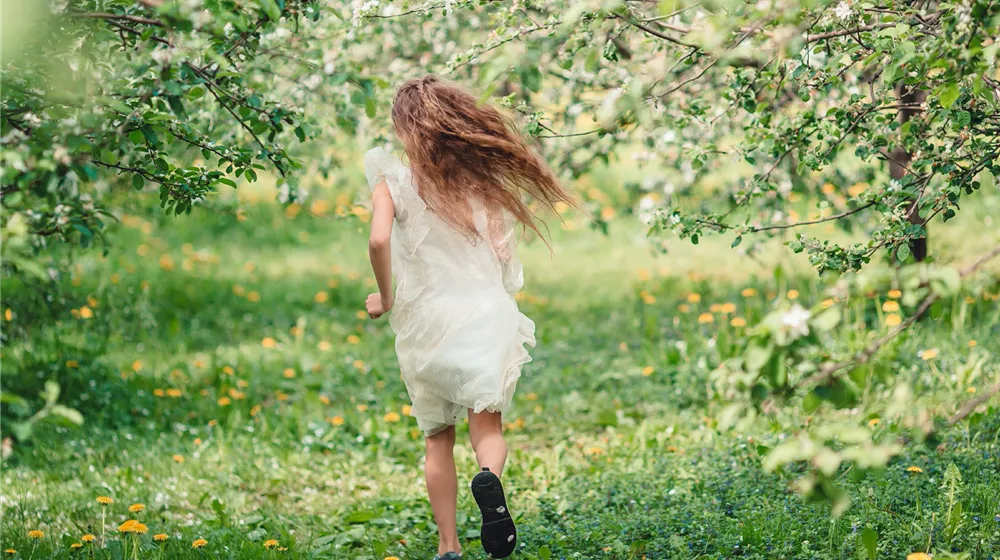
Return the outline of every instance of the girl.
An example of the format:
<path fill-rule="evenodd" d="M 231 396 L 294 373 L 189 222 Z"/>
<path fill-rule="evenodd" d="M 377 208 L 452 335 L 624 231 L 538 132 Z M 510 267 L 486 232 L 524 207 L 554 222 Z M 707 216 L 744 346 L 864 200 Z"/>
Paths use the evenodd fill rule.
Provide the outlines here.
<path fill-rule="evenodd" d="M 496 558 L 509 557 L 516 545 L 516 533 L 500 480 L 508 450 L 502 435 L 501 415 L 510 405 L 522 365 L 531 359 L 524 345 L 534 346 L 534 323 L 519 311 L 513 296 L 523 285 L 522 269 L 515 252 L 517 222 L 541 236 L 537 218 L 522 199 L 524 193 L 552 209 L 557 202 L 573 202 L 543 161 L 518 137 L 500 113 L 459 88 L 430 75 L 405 82 L 398 90 L 392 109 L 393 126 L 410 162 L 409 168 L 378 147 L 365 154 L 365 170 L 373 195 L 373 214 L 369 253 L 379 291 L 366 299 L 367 312 L 374 319 L 392 310 L 390 323 L 396 335 L 396 350 L 403 378 L 412 403 L 412 413 L 426 438 L 425 480 L 439 535 L 438 560 L 461 559 L 456 526 L 457 482 L 453 450 L 458 415 L 467 409 L 472 448 L 482 471 L 472 479 L 472 493 L 483 515 L 481 542 L 486 552 Z M 392 289 L 393 272 L 396 277 L 396 290 Z"/>

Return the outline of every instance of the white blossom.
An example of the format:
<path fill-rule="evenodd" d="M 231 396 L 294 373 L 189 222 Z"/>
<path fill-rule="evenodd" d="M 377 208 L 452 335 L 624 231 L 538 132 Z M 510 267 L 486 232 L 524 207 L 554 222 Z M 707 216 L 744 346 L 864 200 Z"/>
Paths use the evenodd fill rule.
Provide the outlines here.
<path fill-rule="evenodd" d="M 845 1 L 841 1 L 834 9 L 834 15 L 841 20 L 847 20 L 851 18 L 853 14 L 853 11 L 849 3 Z"/>
<path fill-rule="evenodd" d="M 888 192 L 892 193 L 900 191 L 902 188 L 901 184 L 898 180 L 894 179 L 889 182 L 887 189 Z"/>
<path fill-rule="evenodd" d="M 800 305 L 796 304 L 782 315 L 781 320 L 782 325 L 790 335 L 797 337 L 808 335 L 809 331 L 808 321 L 811 317 L 811 313 Z"/>

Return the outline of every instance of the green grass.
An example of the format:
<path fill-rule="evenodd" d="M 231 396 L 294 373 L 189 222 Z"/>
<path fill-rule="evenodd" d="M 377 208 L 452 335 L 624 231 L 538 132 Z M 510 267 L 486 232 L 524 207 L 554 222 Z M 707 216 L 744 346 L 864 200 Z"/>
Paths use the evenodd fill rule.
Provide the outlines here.
<path fill-rule="evenodd" d="M 48 379 L 60 382 L 63 403 L 79 409 L 87 419 L 81 429 L 43 424 L 4 461 L 0 549 L 14 548 L 19 558 L 132 558 L 133 547 L 115 532 L 133 502 L 147 506 L 135 516 L 150 528 L 139 540 L 139 558 L 430 558 L 437 544 L 422 484 L 422 442 L 412 420 L 400 414 L 408 401 L 398 373 L 387 324 L 357 317 L 372 286 L 364 259 L 364 230 L 358 223 L 299 215 L 289 220 L 273 205 L 248 205 L 246 221 L 205 212 L 174 222 L 150 214 L 121 227 L 107 256 L 87 252 L 52 286 L 30 286 L 5 277 L 3 305 L 14 317 L 4 323 L 2 387 L 33 397 Z M 507 419 L 511 453 L 505 478 L 519 522 L 521 558 L 866 558 L 861 534 L 875 531 L 879 558 L 897 558 L 928 549 L 964 551 L 977 559 L 996 558 L 1000 545 L 1000 414 L 979 414 L 931 442 L 912 445 L 883 472 L 858 479 L 846 470 L 839 479 L 854 499 L 846 515 L 833 519 L 826 504 L 805 502 L 790 489 L 799 472 L 762 473 L 759 448 L 793 435 L 808 419 L 791 409 L 792 429 L 761 430 L 755 437 L 717 430 L 707 383 L 712 369 L 733 350 L 736 331 L 723 313 L 712 313 L 712 323 L 698 323 L 713 303 L 733 302 L 750 325 L 770 308 L 769 293 L 796 289 L 809 304 L 823 298 L 825 283 L 803 268 L 801 259 L 771 249 L 760 263 L 737 258 L 724 238 L 696 247 L 674 242 L 668 255 L 651 255 L 638 227 L 624 220 L 606 238 L 583 227 L 555 234 L 553 256 L 538 242 L 523 248 L 528 280 L 522 307 L 538 324 L 538 345 L 519 385 L 514 412 Z M 875 364 L 906 377 L 931 406 L 947 410 L 998 372 L 989 342 L 1000 335 L 996 304 L 977 296 L 944 303 L 914 332 L 891 344 Z M 933 248 L 943 261 L 965 262 L 999 235 L 976 235 L 997 203 L 988 199 L 970 212 L 965 228 L 932 229 Z M 943 532 L 948 498 L 939 486 L 950 463 L 961 472 L 962 527 L 950 541 Z M 459 525 L 469 559 L 481 558 L 474 504 L 462 484 Z M 876 302 L 859 309 L 842 336 L 883 330 Z M 948 375 L 978 355 L 987 357 L 981 378 L 955 380 Z M 459 471 L 464 480 L 477 471 L 460 424 Z M 99 538 L 77 553 L 68 548 L 88 531 Z M 792 279 L 778 286 L 770 271 L 780 263 Z M 924 363 L 915 354 L 933 346 L 940 358 Z M 896 419 L 886 414 L 879 429 L 893 433 Z M 701 293 L 701 301 L 679 310 L 690 292 Z M 287 551 L 266 550 L 265 540 L 276 538 Z M 106 509 L 95 501 L 101 494 L 115 499 Z M 89 319 L 74 316 L 84 305 L 94 313 Z M 151 540 L 157 532 L 170 536 L 163 545 Z M 209 541 L 203 549 L 190 548 L 198 537 Z M 27 536 L 35 528 L 45 533 L 37 542 Z M 742 297 L 748 285 L 760 295 Z"/>

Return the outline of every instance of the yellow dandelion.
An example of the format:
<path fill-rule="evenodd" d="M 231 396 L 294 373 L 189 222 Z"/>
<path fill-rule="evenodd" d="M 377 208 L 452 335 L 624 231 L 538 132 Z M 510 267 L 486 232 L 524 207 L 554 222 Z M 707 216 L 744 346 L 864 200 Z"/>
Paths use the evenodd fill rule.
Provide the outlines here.
<path fill-rule="evenodd" d="M 192 544 L 192 548 L 201 548 L 207 545 L 208 541 L 202 538 L 200 538 L 195 540 Z"/>
<path fill-rule="evenodd" d="M 897 299 L 901 298 L 902 294 L 901 290 L 897 289 L 892 289 L 887 292 L 887 296 L 892 299 Z"/>
<path fill-rule="evenodd" d="M 388 556 L 383 559 L 384 560 L 399 560 L 399 558 L 394 556 Z"/>
<path fill-rule="evenodd" d="M 409 416 L 411 413 L 412 409 L 410 405 L 403 405 L 401 409 L 401 413 L 405 416 Z"/>
<path fill-rule="evenodd" d="M 918 352 L 918 356 L 925 361 L 933 359 L 939 356 L 940 351 L 936 348 L 931 348 Z"/>
<path fill-rule="evenodd" d="M 977 391 L 976 387 L 968 387 L 966 390 L 967 393 L 973 394 Z"/>
<path fill-rule="evenodd" d="M 323 404 L 325 405 L 329 405 L 331 403 L 331 399 L 327 396 L 322 394 L 318 396 L 318 400 Z"/>
<path fill-rule="evenodd" d="M 221 406 L 227 406 L 231 404 L 231 401 L 230 397 L 226 396 L 221 396 L 217 401 L 218 405 Z"/>
<path fill-rule="evenodd" d="M 136 503 L 129 506 L 128 511 L 131 513 L 137 513 L 142 511 L 146 508 L 144 504 L 138 503 Z"/>
<path fill-rule="evenodd" d="M 79 549 L 83 547 L 83 544 L 78 542 L 74 542 L 76 543 L 72 543 L 70 546 L 71 549 L 75 550 Z"/>
<path fill-rule="evenodd" d="M 747 323 L 745 319 L 741 317 L 735 317 L 730 321 L 730 325 L 735 328 L 740 328 L 745 327 Z"/>
<path fill-rule="evenodd" d="M 972 348 L 977 346 L 977 341 L 975 340 L 970 340 L 968 343 L 968 347 Z"/>
<path fill-rule="evenodd" d="M 873 427 L 872 428 L 876 426 L 880 423 L 880 419 L 876 417 L 869 420 L 868 423 L 869 427 Z"/>
<path fill-rule="evenodd" d="M 383 418 L 384 421 L 392 423 L 399 422 L 401 418 L 400 414 L 395 412 L 390 412 L 385 414 Z"/>
<path fill-rule="evenodd" d="M 627 352 L 628 350 L 628 344 L 624 342 L 621 342 L 619 345 L 619 350 L 623 352 Z"/>
<path fill-rule="evenodd" d="M 889 300 L 884 302 L 881 309 L 885 312 L 898 312 L 900 309 L 899 303 L 893 300 Z"/>
<path fill-rule="evenodd" d="M 247 300 L 254 303 L 259 302 L 261 298 L 259 293 L 256 291 L 250 291 L 247 295 Z"/>
<path fill-rule="evenodd" d="M 96 538 L 96 536 L 92 534 L 86 534 L 81 537 L 82 542 L 88 542 L 86 543 L 94 542 Z"/>
<path fill-rule="evenodd" d="M 892 327 L 899 325 L 902 321 L 900 315 L 894 313 L 890 313 L 885 318 L 885 325 Z"/>
<path fill-rule="evenodd" d="M 679 450 L 676 446 L 672 445 L 670 445 L 666 447 L 666 451 L 673 453 L 675 453 L 679 451 Z"/>
<path fill-rule="evenodd" d="M 587 447 L 589 448 L 585 449 L 585 453 L 589 455 L 598 455 L 602 453 L 603 451 L 601 448 L 597 447 Z"/>
<path fill-rule="evenodd" d="M 120 275 L 116 273 L 115 273 L 111 275 L 109 279 L 112 284 L 118 284 L 120 281 Z"/>
<path fill-rule="evenodd" d="M 314 297 L 314 301 L 317 303 L 324 303 L 328 300 L 328 296 L 327 292 L 317 292 Z"/>
<path fill-rule="evenodd" d="M 686 301 L 690 303 L 697 303 L 701 301 L 701 295 L 698 293 L 693 293 L 695 292 L 688 294 L 686 298 Z"/>
<path fill-rule="evenodd" d="M 283 376 L 286 378 L 290 379 L 294 378 L 296 374 L 294 369 L 291 368 L 287 368 L 283 370 Z"/>
<path fill-rule="evenodd" d="M 360 320 L 363 320 L 369 317 L 366 311 L 360 310 L 355 313 L 356 318 Z"/>
<path fill-rule="evenodd" d="M 227 375 L 234 375 L 235 371 L 232 367 L 227 365 L 223 367 L 223 372 Z"/>
<path fill-rule="evenodd" d="M 166 390 L 166 395 L 171 398 L 178 398 L 182 395 L 182 391 L 180 389 L 176 388 L 171 388 Z"/>
<path fill-rule="evenodd" d="M 140 360 L 136 360 L 132 363 L 131 367 L 134 372 L 139 372 L 142 368 L 144 363 Z"/>
<path fill-rule="evenodd" d="M 652 305 L 656 302 L 656 298 L 650 292 L 646 290 L 642 290 L 639 295 L 643 302 L 648 305 Z"/>
<path fill-rule="evenodd" d="M 822 308 L 826 309 L 831 307 L 835 304 L 835 300 L 830 298 L 824 299 L 821 303 Z"/>
<path fill-rule="evenodd" d="M 601 209 L 600 215 L 603 220 L 608 221 L 614 218 L 616 212 L 614 208 L 610 207 L 605 207 Z"/>
<path fill-rule="evenodd" d="M 153 536 L 153 540 L 157 542 L 163 542 L 169 539 L 168 535 L 164 533 L 160 533 Z"/>
<path fill-rule="evenodd" d="M 264 540 L 263 547 L 269 549 L 274 548 L 278 546 L 278 541 L 274 539 L 270 539 L 265 541 Z"/>
<path fill-rule="evenodd" d="M 641 373 L 644 376 L 649 376 L 653 374 L 655 370 L 656 369 L 652 366 L 646 366 L 642 368 Z"/>
<path fill-rule="evenodd" d="M 129 519 L 118 526 L 117 531 L 123 533 L 129 533 L 133 532 L 133 530 L 137 521 L 133 519 Z"/>
<path fill-rule="evenodd" d="M 153 392 L 154 396 L 159 397 L 165 397 L 165 393 L 164 389 L 160 388 L 158 388 L 153 390 Z"/>
<path fill-rule="evenodd" d="M 298 326 L 292 326 L 289 331 L 291 335 L 296 337 L 300 337 L 304 334 L 304 330 L 302 327 Z"/>
<path fill-rule="evenodd" d="M 353 362 L 353 367 L 358 370 L 362 370 L 362 372 L 365 368 L 365 362 L 362 360 L 358 359 Z"/>
<path fill-rule="evenodd" d="M 741 295 L 744 297 L 752 297 L 757 295 L 757 293 L 756 289 L 752 288 L 746 288 L 741 291 Z"/>
<path fill-rule="evenodd" d="M 10 308 L 6 308 L 4 312 L 4 316 L 5 320 L 10 321 L 14 318 L 13 317 L 12 311 Z"/>
<path fill-rule="evenodd" d="M 339 416 L 335 416 L 329 420 L 332 425 L 336 426 L 340 426 L 345 424 L 345 421 L 343 417 Z"/>
<path fill-rule="evenodd" d="M 84 306 L 80 308 L 80 317 L 84 319 L 88 319 L 93 317 L 93 312 L 89 307 L 85 306 Z"/>
<path fill-rule="evenodd" d="M 786 295 L 787 299 L 791 300 L 795 300 L 798 299 L 799 295 L 800 295 L 798 291 L 793 289 L 788 291 Z"/>
<path fill-rule="evenodd" d="M 650 280 L 651 276 L 650 271 L 644 268 L 641 268 L 636 271 L 637 278 L 643 282 Z"/>
<path fill-rule="evenodd" d="M 366 404 L 358 404 L 355 409 L 359 412 L 363 412 L 367 411 L 368 407 Z"/>
<path fill-rule="evenodd" d="M 834 193 L 836 189 L 834 185 L 830 183 L 825 183 L 821 188 L 821 192 L 826 195 L 830 195 Z"/>
<path fill-rule="evenodd" d="M 233 294 L 239 296 L 243 296 L 246 292 L 245 288 L 239 284 L 235 284 L 234 286 L 233 284 L 232 290 Z"/>
<path fill-rule="evenodd" d="M 109 505 L 113 503 L 113 501 L 110 497 L 104 496 L 98 496 L 96 500 L 99 504 L 105 505 Z"/>
<path fill-rule="evenodd" d="M 185 457 L 179 454 L 175 454 L 173 455 L 172 456 L 172 460 L 180 464 L 185 462 Z"/>
<path fill-rule="evenodd" d="M 32 539 L 39 539 L 43 537 L 44 533 L 40 530 L 32 530 L 28 531 L 28 537 Z"/>
<path fill-rule="evenodd" d="M 906 471 L 912 473 L 923 473 L 923 469 L 921 467 L 917 466 L 911 466 L 907 467 Z"/>
<path fill-rule="evenodd" d="M 710 305 L 709 310 L 712 313 L 721 313 L 722 308 L 722 304 L 715 303 Z"/>
<path fill-rule="evenodd" d="M 276 347 L 277 343 L 275 339 L 270 337 L 263 338 L 261 343 L 262 347 L 270 349 Z"/>
<path fill-rule="evenodd" d="M 355 345 L 360 343 L 360 338 L 356 335 L 351 334 L 347 337 L 346 341 L 350 344 Z"/>
<path fill-rule="evenodd" d="M 714 323 L 714 316 L 710 313 L 703 313 L 699 315 L 698 320 L 699 323 L 703 324 Z"/>
<path fill-rule="evenodd" d="M 254 417 L 258 414 L 259 414 L 262 409 L 262 406 L 258 404 L 251 408 L 250 413 L 251 416 Z"/>
<path fill-rule="evenodd" d="M 200 438 L 195 438 L 193 441 L 193 442 L 196 446 L 200 446 L 201 445 L 203 440 Z"/>
<path fill-rule="evenodd" d="M 725 314 L 730 314 L 736 312 L 736 304 L 728 302 L 721 305 L 721 312 Z"/>
<path fill-rule="evenodd" d="M 933 557 L 929 554 L 922 552 L 915 552 L 907 555 L 906 560 L 932 560 Z"/>
<path fill-rule="evenodd" d="M 317 346 L 320 351 L 326 352 L 331 350 L 332 348 L 332 344 L 328 341 L 324 340 L 319 342 Z"/>

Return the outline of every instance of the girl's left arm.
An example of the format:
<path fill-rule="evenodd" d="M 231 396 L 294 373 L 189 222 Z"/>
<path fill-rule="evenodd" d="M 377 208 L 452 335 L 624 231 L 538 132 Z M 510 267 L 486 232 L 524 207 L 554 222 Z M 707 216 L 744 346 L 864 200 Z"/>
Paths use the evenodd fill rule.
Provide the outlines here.
<path fill-rule="evenodd" d="M 391 235 L 395 210 L 388 186 L 385 181 L 380 181 L 373 190 L 373 213 L 369 244 L 369 255 L 372 267 L 379 289 L 379 293 L 371 294 L 366 301 L 366 307 L 371 318 L 375 319 L 392 309 L 394 302 L 392 279 L 391 254 Z"/>

